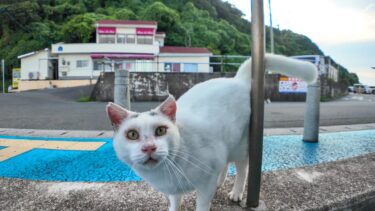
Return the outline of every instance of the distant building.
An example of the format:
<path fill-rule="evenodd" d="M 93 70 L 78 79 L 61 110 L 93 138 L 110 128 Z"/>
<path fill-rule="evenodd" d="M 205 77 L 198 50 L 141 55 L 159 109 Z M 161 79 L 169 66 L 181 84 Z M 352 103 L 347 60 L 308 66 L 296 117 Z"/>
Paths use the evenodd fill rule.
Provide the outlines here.
<path fill-rule="evenodd" d="M 314 55 L 305 55 L 301 56 L 293 56 L 293 58 L 311 62 L 311 63 L 315 64 L 318 69 L 320 75 L 324 75 L 326 77 L 331 79 L 336 82 L 340 81 L 339 80 L 339 66 L 332 58 L 328 56 Z"/>
<path fill-rule="evenodd" d="M 37 51 L 18 56 L 21 61 L 21 80 L 72 79 L 86 79 L 98 77 L 101 72 L 115 71 L 119 69 L 126 69 L 133 72 L 211 72 L 209 64 L 209 59 L 212 54 L 207 48 L 164 46 L 164 41 L 166 34 L 162 32 L 157 32 L 157 22 L 149 21 L 101 20 L 96 23 L 96 43 L 60 43 L 52 44 L 51 51 L 47 49 L 41 51 Z"/>

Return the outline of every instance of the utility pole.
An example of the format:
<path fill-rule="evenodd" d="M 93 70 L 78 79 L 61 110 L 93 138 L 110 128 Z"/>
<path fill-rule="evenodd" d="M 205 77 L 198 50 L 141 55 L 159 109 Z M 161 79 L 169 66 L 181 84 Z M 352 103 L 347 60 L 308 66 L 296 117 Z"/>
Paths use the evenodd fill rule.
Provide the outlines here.
<path fill-rule="evenodd" d="M 252 16 L 251 21 L 252 43 L 252 49 L 251 53 L 252 58 L 251 65 L 252 76 L 251 83 L 250 104 L 251 110 L 249 130 L 249 165 L 247 199 L 247 207 L 251 210 L 258 207 L 259 205 L 261 178 L 262 155 L 263 149 L 264 104 L 264 89 L 265 67 L 265 37 L 264 14 L 264 4 L 263 0 L 251 0 L 251 8 Z"/>
<path fill-rule="evenodd" d="M 3 90 L 2 91 L 4 95 L 5 92 L 5 62 L 3 58 L 2 60 L 2 86 Z"/>
<path fill-rule="evenodd" d="M 274 51 L 274 43 L 273 28 L 272 17 L 271 4 L 271 0 L 268 0 L 269 4 L 269 8 L 270 24 L 270 49 L 271 47 L 270 51 L 273 55 Z"/>

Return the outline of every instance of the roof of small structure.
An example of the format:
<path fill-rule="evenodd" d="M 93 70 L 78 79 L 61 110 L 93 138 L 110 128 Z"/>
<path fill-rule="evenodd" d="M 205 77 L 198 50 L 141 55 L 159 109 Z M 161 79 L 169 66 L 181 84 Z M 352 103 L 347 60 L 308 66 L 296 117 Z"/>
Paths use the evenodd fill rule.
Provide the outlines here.
<path fill-rule="evenodd" d="M 100 20 L 96 22 L 99 24 L 112 24 L 129 25 L 157 25 L 157 23 L 156 21 L 152 21 L 136 20 Z"/>
<path fill-rule="evenodd" d="M 193 47 L 189 47 L 171 46 L 162 46 L 164 47 L 160 47 L 160 53 L 189 53 L 206 54 L 211 54 L 211 52 L 206 48 Z"/>

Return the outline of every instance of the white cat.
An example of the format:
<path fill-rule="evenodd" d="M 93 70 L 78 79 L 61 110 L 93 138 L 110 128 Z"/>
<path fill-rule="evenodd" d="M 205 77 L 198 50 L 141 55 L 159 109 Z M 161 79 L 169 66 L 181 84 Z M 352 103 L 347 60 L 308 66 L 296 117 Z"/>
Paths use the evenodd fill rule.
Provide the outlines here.
<path fill-rule="evenodd" d="M 242 200 L 248 168 L 248 128 L 250 113 L 251 62 L 250 58 L 242 64 L 234 78 L 225 78 L 213 79 L 196 85 L 188 91 L 176 102 L 173 96 L 169 96 L 159 107 L 148 112 L 138 113 L 126 110 L 118 105 L 111 103 L 107 105 L 107 113 L 116 131 L 114 138 L 114 148 L 119 159 L 127 164 L 141 177 L 156 189 L 167 195 L 169 199 L 169 210 L 174 211 L 179 209 L 183 194 L 193 190 L 197 190 L 197 200 L 196 211 L 208 211 L 217 187 L 223 183 L 226 177 L 228 164 L 234 161 L 237 173 L 233 189 L 229 194 L 229 198 L 234 201 Z M 266 69 L 303 79 L 310 83 L 315 81 L 317 77 L 317 70 L 313 64 L 277 55 L 266 55 Z"/>

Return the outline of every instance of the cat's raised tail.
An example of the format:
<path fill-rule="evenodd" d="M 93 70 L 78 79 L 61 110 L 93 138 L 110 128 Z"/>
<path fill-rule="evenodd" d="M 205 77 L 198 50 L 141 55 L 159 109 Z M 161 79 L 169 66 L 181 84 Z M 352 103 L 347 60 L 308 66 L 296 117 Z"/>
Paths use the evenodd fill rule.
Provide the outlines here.
<path fill-rule="evenodd" d="M 288 76 L 300 78 L 310 84 L 314 83 L 317 79 L 318 73 L 316 66 L 309 62 L 299 60 L 283 56 L 271 54 L 265 54 L 265 67 L 266 71 L 270 71 L 283 74 Z M 250 84 L 251 78 L 251 58 L 243 63 L 240 67 L 235 77 L 235 78 L 246 82 Z"/>

